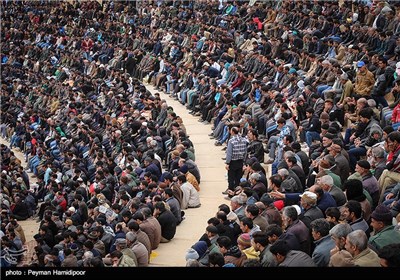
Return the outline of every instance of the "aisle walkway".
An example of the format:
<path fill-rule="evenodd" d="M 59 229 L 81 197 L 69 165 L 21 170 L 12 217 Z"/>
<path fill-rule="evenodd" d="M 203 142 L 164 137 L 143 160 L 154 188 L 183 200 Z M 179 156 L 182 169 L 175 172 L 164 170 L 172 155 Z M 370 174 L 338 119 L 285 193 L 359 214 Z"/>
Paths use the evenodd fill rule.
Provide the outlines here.
<path fill-rule="evenodd" d="M 185 210 L 186 218 L 177 228 L 177 232 L 174 238 L 170 243 L 160 244 L 159 248 L 155 251 L 156 255 L 151 262 L 151 266 L 184 266 L 186 262 L 185 259 L 186 250 L 197 241 L 204 232 L 207 225 L 207 220 L 215 214 L 219 205 L 225 203 L 229 205 L 229 201 L 225 200 L 221 192 L 225 190 L 227 186 L 225 165 L 221 158 L 225 156 L 225 152 L 221 151 L 222 147 L 213 146 L 214 140 L 209 139 L 208 133 L 211 133 L 211 124 L 207 125 L 198 122 L 199 117 L 195 117 L 189 114 L 186 108 L 177 101 L 165 94 L 161 92 L 160 97 L 166 100 L 168 105 L 172 106 L 177 115 L 182 118 L 188 134 L 195 147 L 196 162 L 199 167 L 201 173 L 200 196 L 202 206 L 199 208 Z M 151 85 L 146 87 L 154 94 L 156 92 Z"/>

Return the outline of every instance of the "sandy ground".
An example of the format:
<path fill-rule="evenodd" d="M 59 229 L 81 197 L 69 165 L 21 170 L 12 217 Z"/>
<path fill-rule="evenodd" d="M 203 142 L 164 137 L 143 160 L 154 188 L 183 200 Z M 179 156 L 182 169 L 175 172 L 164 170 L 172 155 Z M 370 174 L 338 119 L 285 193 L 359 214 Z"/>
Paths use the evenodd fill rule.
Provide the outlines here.
<path fill-rule="evenodd" d="M 215 140 L 210 140 L 208 134 L 211 133 L 211 124 L 205 125 L 199 122 L 197 117 L 190 115 L 185 107 L 165 94 L 161 93 L 161 98 L 166 99 L 168 104 L 172 106 L 174 110 L 183 120 L 188 134 L 195 147 L 196 162 L 200 169 L 202 179 L 200 187 L 200 197 L 202 206 L 199 208 L 185 210 L 186 218 L 177 228 L 176 234 L 172 242 L 160 244 L 159 248 L 152 253 L 151 266 L 185 266 L 185 256 L 187 249 L 191 247 L 200 237 L 204 232 L 209 218 L 215 215 L 218 205 L 225 203 L 229 205 L 229 201 L 225 200 L 221 192 L 225 190 L 227 186 L 226 173 L 223 160 L 221 158 L 225 156 L 225 152 L 221 151 L 222 147 L 213 145 Z M 24 229 L 27 241 L 32 240 L 38 229 L 38 223 L 32 219 L 20 222 Z M 23 161 L 23 154 L 14 149 L 15 155 Z M 151 86 L 148 86 L 151 92 L 155 92 Z M 0 142 L 7 144 L 2 138 L 0 138 Z M 30 179 L 35 180 L 35 178 Z"/>

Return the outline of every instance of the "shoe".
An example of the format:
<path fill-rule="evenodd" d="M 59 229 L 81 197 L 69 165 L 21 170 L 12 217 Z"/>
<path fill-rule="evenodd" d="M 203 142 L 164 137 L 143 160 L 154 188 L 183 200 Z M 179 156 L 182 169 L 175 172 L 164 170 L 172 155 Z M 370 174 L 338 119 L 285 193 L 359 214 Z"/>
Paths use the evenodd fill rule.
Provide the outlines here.
<path fill-rule="evenodd" d="M 227 146 L 223 148 L 222 147 L 221 151 L 226 151 L 227 150 Z"/>
<path fill-rule="evenodd" d="M 230 189 L 226 189 L 226 190 L 222 192 L 222 194 L 227 195 L 229 190 Z"/>
<path fill-rule="evenodd" d="M 210 124 L 207 120 L 202 123 L 207 125 L 208 124 Z"/>
<path fill-rule="evenodd" d="M 208 136 L 213 136 L 213 133 L 209 133 L 211 134 L 208 134 Z"/>
<path fill-rule="evenodd" d="M 199 122 L 203 122 L 205 121 L 201 118 L 197 121 Z"/>
<path fill-rule="evenodd" d="M 274 159 L 270 159 L 264 164 L 272 164 L 274 161 Z"/>
<path fill-rule="evenodd" d="M 215 139 L 215 137 L 213 136 L 208 137 L 211 139 Z"/>
<path fill-rule="evenodd" d="M 213 144 L 216 146 L 221 146 L 223 144 L 217 141 Z"/>

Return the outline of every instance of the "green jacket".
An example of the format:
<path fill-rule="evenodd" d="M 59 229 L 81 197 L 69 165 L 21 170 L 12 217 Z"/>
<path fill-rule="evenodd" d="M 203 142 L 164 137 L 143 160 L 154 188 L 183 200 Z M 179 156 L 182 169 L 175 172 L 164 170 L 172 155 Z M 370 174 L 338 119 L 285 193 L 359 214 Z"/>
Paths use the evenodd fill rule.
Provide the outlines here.
<path fill-rule="evenodd" d="M 373 247 L 377 249 L 381 249 L 383 247 L 390 244 L 395 244 L 400 243 L 400 232 L 394 230 L 394 225 L 389 225 L 391 226 L 387 226 L 384 228 L 379 232 L 369 238 L 369 244 L 373 246 Z"/>

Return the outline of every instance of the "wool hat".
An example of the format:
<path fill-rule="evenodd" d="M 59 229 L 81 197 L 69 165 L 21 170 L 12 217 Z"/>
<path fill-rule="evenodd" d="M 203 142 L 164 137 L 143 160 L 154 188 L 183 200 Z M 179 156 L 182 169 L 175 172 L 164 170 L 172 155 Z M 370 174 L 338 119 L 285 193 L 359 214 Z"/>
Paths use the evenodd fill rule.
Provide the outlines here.
<path fill-rule="evenodd" d="M 185 260 L 188 261 L 190 259 L 195 259 L 195 260 L 199 259 L 199 255 L 195 249 L 191 248 L 189 248 L 185 256 Z"/>
<path fill-rule="evenodd" d="M 74 252 L 78 250 L 79 248 L 76 243 L 71 243 L 69 247 L 70 250 Z"/>
<path fill-rule="evenodd" d="M 52 214 L 52 216 L 56 216 L 59 217 L 60 216 L 59 212 L 55 211 L 53 211 Z"/>
<path fill-rule="evenodd" d="M 305 191 L 304 193 L 299 195 L 303 200 L 305 202 L 309 204 L 315 204 L 317 201 L 317 195 L 314 193 L 309 191 Z"/>
<path fill-rule="evenodd" d="M 324 159 L 322 159 L 319 164 L 320 167 L 324 169 L 329 169 L 331 167 L 328 161 Z"/>
<path fill-rule="evenodd" d="M 179 169 L 179 171 L 185 174 L 188 172 L 188 166 L 186 164 L 182 165 Z"/>
<path fill-rule="evenodd" d="M 254 204 L 259 208 L 259 209 L 263 211 L 264 210 L 266 209 L 266 206 L 263 202 L 259 201 Z"/>
<path fill-rule="evenodd" d="M 227 219 L 230 221 L 236 221 L 238 218 L 236 214 L 232 211 L 230 211 L 227 216 Z"/>
<path fill-rule="evenodd" d="M 250 158 L 246 161 L 246 164 L 250 166 L 259 161 L 257 159 L 256 157 L 252 157 Z"/>
<path fill-rule="evenodd" d="M 198 254 L 200 258 L 201 257 L 204 255 L 208 248 L 206 241 L 199 241 L 195 243 L 191 248 L 195 250 Z"/>
<path fill-rule="evenodd" d="M 115 245 L 121 245 L 126 247 L 127 245 L 127 240 L 124 238 L 117 238 L 115 242 Z"/>
<path fill-rule="evenodd" d="M 89 233 L 88 236 L 89 239 L 97 239 L 98 238 L 97 233 L 96 235 L 93 231 Z"/>
<path fill-rule="evenodd" d="M 188 156 L 187 152 L 183 151 L 180 155 L 180 158 L 185 159 L 189 158 L 188 157 Z"/>
<path fill-rule="evenodd" d="M 370 163 L 366 160 L 359 160 L 357 163 L 357 165 L 365 169 L 370 169 L 371 167 Z"/>
<path fill-rule="evenodd" d="M 293 142 L 291 146 L 294 150 L 301 150 L 301 146 L 299 142 Z"/>
<path fill-rule="evenodd" d="M 206 231 L 211 233 L 218 234 L 218 230 L 217 227 L 213 226 L 214 225 L 209 225 L 208 227 L 207 225 Z"/>
<path fill-rule="evenodd" d="M 367 102 L 368 106 L 372 108 L 375 108 L 376 106 L 376 101 L 373 99 L 368 99 Z"/>
<path fill-rule="evenodd" d="M 322 112 L 320 116 L 320 119 L 329 120 L 329 114 L 325 112 Z"/>
<path fill-rule="evenodd" d="M 251 239 L 249 234 L 248 233 L 244 233 L 240 235 L 237 240 L 238 245 L 240 245 L 244 247 L 245 248 L 249 248 L 251 245 Z"/>
<path fill-rule="evenodd" d="M 173 181 L 173 175 L 169 172 L 164 172 L 162 175 L 162 180 L 159 181 L 164 181 L 166 179 L 172 181 Z"/>
<path fill-rule="evenodd" d="M 323 136 L 331 140 L 333 140 L 335 137 L 336 136 L 331 133 L 328 132 Z"/>
<path fill-rule="evenodd" d="M 391 221 L 392 219 L 392 215 L 389 208 L 381 204 L 382 205 L 378 205 L 372 213 L 371 216 L 374 220 L 381 221 Z"/>
<path fill-rule="evenodd" d="M 96 220 L 98 224 L 102 225 L 106 225 L 107 223 L 106 224 L 106 219 L 101 217 L 102 218 L 97 218 Z"/>
<path fill-rule="evenodd" d="M 340 152 L 341 151 L 341 147 L 340 146 L 336 144 L 332 144 L 332 145 L 328 147 L 328 150 L 333 150 L 337 152 Z"/>
<path fill-rule="evenodd" d="M 265 194 L 260 198 L 260 202 L 261 202 L 265 205 L 269 205 L 273 203 L 274 201 L 275 200 L 268 195 L 269 194 Z"/>

